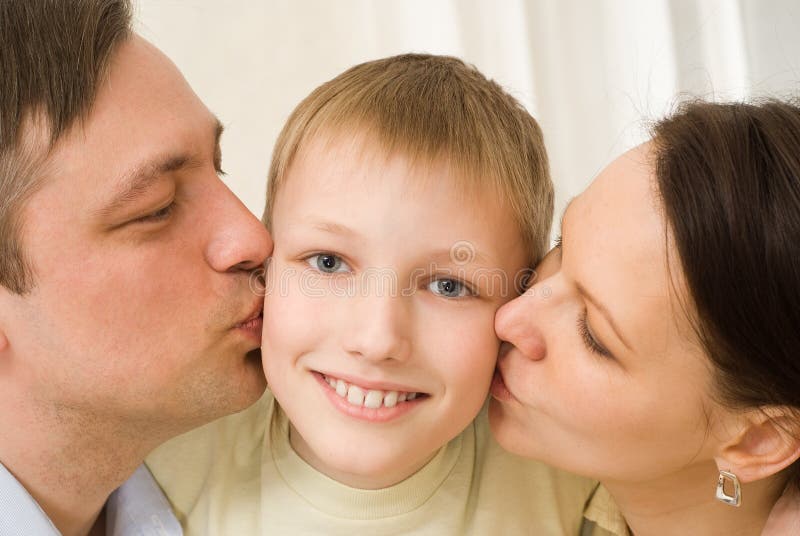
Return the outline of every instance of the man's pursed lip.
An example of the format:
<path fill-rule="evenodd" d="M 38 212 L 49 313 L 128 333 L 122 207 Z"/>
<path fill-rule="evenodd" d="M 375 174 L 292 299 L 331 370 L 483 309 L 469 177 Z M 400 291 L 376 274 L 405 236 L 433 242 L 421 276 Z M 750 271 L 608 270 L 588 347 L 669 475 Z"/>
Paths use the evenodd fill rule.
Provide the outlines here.
<path fill-rule="evenodd" d="M 254 339 L 260 344 L 263 324 L 263 300 L 258 300 L 244 319 L 237 323 L 234 327 L 236 329 L 242 331 Z"/>

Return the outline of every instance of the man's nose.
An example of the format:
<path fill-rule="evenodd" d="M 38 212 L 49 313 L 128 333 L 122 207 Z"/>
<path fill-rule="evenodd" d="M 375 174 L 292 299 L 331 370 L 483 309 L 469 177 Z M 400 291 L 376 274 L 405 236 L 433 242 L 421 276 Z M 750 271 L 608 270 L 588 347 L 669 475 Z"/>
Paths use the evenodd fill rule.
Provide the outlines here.
<path fill-rule="evenodd" d="M 220 199 L 216 206 L 217 216 L 214 220 L 215 227 L 206 254 L 210 265 L 218 272 L 249 271 L 261 267 L 272 252 L 273 246 L 272 238 L 266 228 L 241 202 L 231 191 L 225 187 L 225 199 Z"/>

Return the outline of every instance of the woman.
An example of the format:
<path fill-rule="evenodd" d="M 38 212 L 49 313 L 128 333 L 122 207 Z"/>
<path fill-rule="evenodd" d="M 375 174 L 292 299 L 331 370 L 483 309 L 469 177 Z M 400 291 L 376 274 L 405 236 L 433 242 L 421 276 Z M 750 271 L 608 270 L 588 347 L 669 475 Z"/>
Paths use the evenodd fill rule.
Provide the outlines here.
<path fill-rule="evenodd" d="M 496 329 L 504 344 L 492 388 L 491 423 L 496 438 L 507 449 L 597 479 L 602 483 L 586 509 L 584 534 L 760 534 L 774 508 L 767 530 L 782 531 L 798 520 L 776 503 L 780 497 L 796 506 L 800 479 L 800 261 L 800 107 L 775 101 L 760 105 L 692 103 L 655 126 L 653 139 L 618 158 L 564 211 L 561 240 L 541 264 L 535 286 L 497 312 Z"/>

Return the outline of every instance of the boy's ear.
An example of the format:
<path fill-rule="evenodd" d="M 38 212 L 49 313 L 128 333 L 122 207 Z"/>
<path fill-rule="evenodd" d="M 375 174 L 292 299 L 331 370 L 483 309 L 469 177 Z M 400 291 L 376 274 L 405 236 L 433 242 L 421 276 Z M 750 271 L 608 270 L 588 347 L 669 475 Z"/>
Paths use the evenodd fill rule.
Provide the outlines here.
<path fill-rule="evenodd" d="M 739 433 L 721 447 L 715 459 L 719 469 L 734 473 L 742 483 L 753 482 L 775 474 L 787 467 L 800 458 L 800 418 L 795 409 L 778 407 L 770 407 L 748 413 L 743 420 Z"/>

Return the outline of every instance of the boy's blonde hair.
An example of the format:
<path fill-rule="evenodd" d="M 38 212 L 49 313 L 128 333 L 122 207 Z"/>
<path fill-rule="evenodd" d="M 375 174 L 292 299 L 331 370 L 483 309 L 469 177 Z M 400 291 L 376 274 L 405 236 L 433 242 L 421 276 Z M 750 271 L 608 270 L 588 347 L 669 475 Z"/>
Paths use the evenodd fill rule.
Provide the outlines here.
<path fill-rule="evenodd" d="M 406 54 L 368 62 L 355 66 L 317 88 L 296 107 L 277 139 L 268 178 L 267 199 L 263 222 L 271 228 L 271 215 L 276 195 L 286 178 L 290 165 L 302 146 L 318 134 L 365 133 L 390 155 L 398 152 L 417 162 L 445 161 L 459 172 L 457 176 L 465 181 L 465 188 L 496 192 L 501 202 L 517 222 L 530 263 L 536 263 L 547 250 L 553 210 L 553 190 L 541 131 L 536 121 L 512 96 L 473 67 L 454 57 L 419 54 Z"/>

